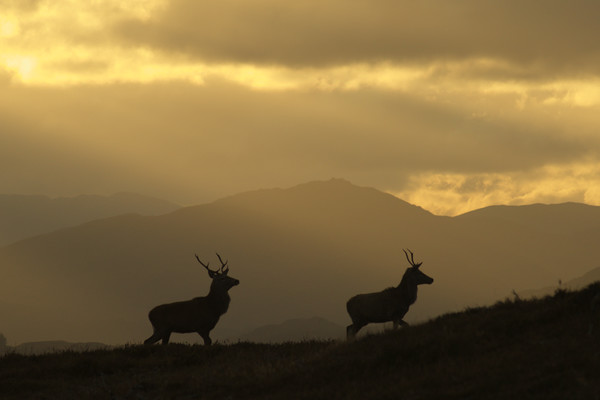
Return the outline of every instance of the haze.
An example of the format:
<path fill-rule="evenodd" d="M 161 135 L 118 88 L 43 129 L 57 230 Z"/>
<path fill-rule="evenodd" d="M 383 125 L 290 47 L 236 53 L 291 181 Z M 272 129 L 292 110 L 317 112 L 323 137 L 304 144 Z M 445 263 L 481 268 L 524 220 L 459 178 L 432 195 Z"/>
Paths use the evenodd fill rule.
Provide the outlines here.
<path fill-rule="evenodd" d="M 591 1 L 415 1 L 360 0 L 349 3 L 336 0 L 283 3 L 274 0 L 201 2 L 190 0 L 83 1 L 71 0 L 0 0 L 0 193 L 60 196 L 135 192 L 190 206 L 239 192 L 264 187 L 286 187 L 313 180 L 343 177 L 356 184 L 376 187 L 440 215 L 453 215 L 491 204 L 556 203 L 570 201 L 600 204 L 598 109 L 600 102 L 599 2 Z"/>
<path fill-rule="evenodd" d="M 423 270 L 436 281 L 419 289 L 419 297 L 404 319 L 411 324 L 442 314 L 506 299 L 515 291 L 524 297 L 529 289 L 543 289 L 536 294 L 552 293 L 562 279 L 564 287 L 581 287 L 600 277 L 596 246 L 600 239 L 600 207 L 573 203 L 508 207 L 491 207 L 452 218 L 435 215 L 376 189 L 356 186 L 345 180 L 335 179 L 280 189 L 257 190 L 155 216 L 123 214 L 40 234 L 0 247 L 0 329 L 11 343 L 45 340 L 60 340 L 116 344 L 139 343 L 151 335 L 147 312 L 156 305 L 206 295 L 210 281 L 205 269 L 199 265 L 193 254 L 218 267 L 217 251 L 229 261 L 230 275 L 241 282 L 230 290 L 231 306 L 214 330 L 213 340 L 263 337 L 295 339 L 312 338 L 320 334 L 342 337 L 349 320 L 344 303 L 355 294 L 373 292 L 398 284 L 408 265 L 401 248 L 410 247 Z M 147 210 L 161 211 L 166 205 L 141 198 Z M 198 334 L 176 335 L 172 340 L 197 340 Z M 11 226 L 0 222 L 3 231 Z M 24 226 L 32 222 L 22 218 Z"/>

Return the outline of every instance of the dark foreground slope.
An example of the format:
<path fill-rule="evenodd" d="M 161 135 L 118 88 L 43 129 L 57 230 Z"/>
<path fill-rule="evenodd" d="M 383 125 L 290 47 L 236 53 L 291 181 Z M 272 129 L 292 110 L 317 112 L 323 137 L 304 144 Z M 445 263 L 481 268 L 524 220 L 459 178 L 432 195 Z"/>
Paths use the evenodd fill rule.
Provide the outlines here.
<path fill-rule="evenodd" d="M 600 282 L 577 292 L 560 292 L 540 300 L 522 301 L 517 299 L 500 303 L 488 308 L 479 308 L 442 316 L 424 324 L 399 331 L 366 337 L 353 343 L 335 342 L 311 342 L 265 345 L 242 343 L 205 348 L 198 346 L 171 345 L 167 348 L 134 346 L 108 351 L 31 356 L 8 355 L 0 359 L 0 388 L 3 399 L 42 398 L 89 399 L 152 399 L 175 398 L 246 399 L 250 398 L 305 399 L 440 399 L 597 399 L 600 393 L 600 308 L 598 302 Z"/>

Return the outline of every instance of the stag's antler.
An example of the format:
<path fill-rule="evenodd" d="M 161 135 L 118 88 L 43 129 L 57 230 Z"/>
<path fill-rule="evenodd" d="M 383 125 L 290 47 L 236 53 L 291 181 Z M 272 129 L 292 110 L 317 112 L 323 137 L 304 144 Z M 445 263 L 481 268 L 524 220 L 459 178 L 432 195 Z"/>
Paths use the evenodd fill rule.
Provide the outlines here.
<path fill-rule="evenodd" d="M 199 263 L 205 268 L 206 268 L 209 273 L 211 277 L 219 275 L 227 275 L 229 268 L 227 265 L 228 261 L 223 262 L 222 258 L 221 257 L 218 253 L 216 253 L 218 258 L 221 263 L 221 267 L 217 270 L 213 270 L 209 268 L 210 263 L 205 264 L 201 261 L 197 255 L 196 253 L 195 256 Z"/>
<path fill-rule="evenodd" d="M 409 249 L 407 249 L 409 253 L 410 252 L 411 255 L 410 260 L 407 252 L 404 248 L 403 250 L 404 252 L 408 261 L 413 267 L 418 268 L 422 265 L 422 261 L 421 263 L 415 263 L 414 259 L 414 255 L 412 251 Z"/>
<path fill-rule="evenodd" d="M 209 273 L 210 274 L 219 274 L 219 270 L 212 270 L 209 268 L 210 262 L 209 262 L 206 264 L 205 264 L 201 261 L 197 255 L 196 253 L 195 256 L 198 261 Z"/>
<path fill-rule="evenodd" d="M 222 258 L 221 257 L 217 252 L 216 254 L 217 256 L 222 265 L 221 264 L 220 270 L 219 270 L 221 274 L 225 274 L 228 272 L 229 268 L 227 265 L 228 261 L 223 262 Z"/>

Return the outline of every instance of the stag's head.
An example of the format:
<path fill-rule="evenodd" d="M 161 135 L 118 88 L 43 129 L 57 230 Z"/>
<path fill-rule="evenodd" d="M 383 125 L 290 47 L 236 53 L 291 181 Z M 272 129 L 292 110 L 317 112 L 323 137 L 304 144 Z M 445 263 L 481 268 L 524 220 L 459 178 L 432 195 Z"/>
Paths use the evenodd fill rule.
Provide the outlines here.
<path fill-rule="evenodd" d="M 433 284 L 433 279 L 425 274 L 419 269 L 423 262 L 415 263 L 414 258 L 414 254 L 409 249 L 408 251 L 410 254 L 410 259 L 406 250 L 403 249 L 407 259 L 411 267 L 407 268 L 406 273 L 405 271 L 404 277 L 415 283 L 416 285 L 427 284 Z"/>
<path fill-rule="evenodd" d="M 229 268 L 227 265 L 227 261 L 223 262 L 221 257 L 217 252 L 217 256 L 222 266 L 216 270 L 209 269 L 210 262 L 205 264 L 201 261 L 197 255 L 195 255 L 198 261 L 208 272 L 209 276 L 212 280 L 211 286 L 211 290 L 227 291 L 234 286 L 239 285 L 239 280 L 228 276 Z"/>

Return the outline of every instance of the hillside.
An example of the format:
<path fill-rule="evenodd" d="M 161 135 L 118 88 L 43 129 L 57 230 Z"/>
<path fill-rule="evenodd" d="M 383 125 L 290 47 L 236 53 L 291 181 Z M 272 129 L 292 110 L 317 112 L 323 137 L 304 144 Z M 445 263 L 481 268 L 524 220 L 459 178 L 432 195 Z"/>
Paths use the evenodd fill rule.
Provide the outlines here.
<path fill-rule="evenodd" d="M 0 355 L 7 353 L 14 353 L 24 355 L 32 355 L 52 353 L 56 352 L 75 351 L 90 351 L 100 349 L 106 349 L 110 347 L 101 343 L 73 343 L 62 341 L 46 341 L 42 342 L 30 342 L 22 343 L 14 347 L 10 346 L 4 349 L 0 348 Z"/>
<path fill-rule="evenodd" d="M 273 345 L 242 343 L 207 347 L 177 345 L 144 347 L 130 346 L 110 351 L 102 350 L 84 353 L 71 352 L 38 356 L 8 355 L 0 359 L 0 385 L 4 399 L 49 398 L 74 399 L 134 398 L 147 399 L 179 398 L 232 399 L 458 399 L 595 399 L 600 391 L 600 282 L 577 292 L 560 292 L 540 300 L 506 300 L 487 308 L 472 308 L 459 313 L 444 315 L 420 325 L 363 338 L 354 342 L 304 342 Z"/>
<path fill-rule="evenodd" d="M 556 285 L 529 290 L 521 291 L 518 295 L 523 298 L 534 297 L 541 297 L 549 295 L 558 289 L 573 290 L 578 290 L 593 283 L 593 282 L 600 281 L 600 267 L 593 269 L 574 279 L 565 282 L 561 281 L 557 282 Z"/>
<path fill-rule="evenodd" d="M 436 279 L 433 285 L 419 289 L 419 297 L 406 316 L 408 322 L 413 323 L 466 307 L 490 304 L 516 291 L 549 286 L 578 277 L 597 266 L 597 244 L 600 240 L 600 230 L 595 230 L 597 207 L 587 207 L 589 218 L 581 218 L 589 227 L 582 230 L 570 229 L 561 232 L 541 230 L 535 225 L 510 216 L 521 208 L 504 208 L 505 218 L 473 215 L 469 217 L 440 217 L 376 189 L 355 186 L 346 181 L 336 179 L 299 185 L 288 189 L 266 189 L 241 194 L 203 205 L 187 207 L 159 216 L 123 215 L 91 222 L 21 241 L 0 249 L 0 311 L 3 321 L 2 331 L 11 343 L 47 340 L 63 340 L 71 342 L 98 342 L 110 344 L 139 343 L 151 334 L 147 314 L 154 305 L 200 296 L 207 293 L 210 282 L 205 270 L 195 261 L 194 254 L 215 264 L 217 251 L 229 260 L 230 274 L 242 282 L 231 290 L 231 305 L 211 336 L 218 340 L 238 336 L 264 325 L 280 324 L 285 320 L 320 317 L 343 327 L 349 323 L 344 304 L 352 295 L 380 290 L 398 284 L 407 265 L 402 248 L 412 249 L 424 272 Z M 562 213 L 569 212 L 569 204 L 550 207 L 547 217 L 560 220 Z M 197 335 L 173 335 L 175 341 L 196 341 Z"/>
<path fill-rule="evenodd" d="M 131 193 L 120 193 L 110 196 L 86 195 L 72 197 L 64 197 L 52 198 L 45 196 L 0 194 L 0 247 L 7 244 L 29 237 L 51 232 L 61 228 L 72 226 L 98 219 L 129 213 L 136 213 L 144 215 L 159 215 L 173 211 L 180 207 L 166 201 Z"/>
<path fill-rule="evenodd" d="M 259 343 L 282 343 L 292 341 L 321 340 L 341 339 L 345 337 L 345 327 L 339 325 L 322 318 L 314 317 L 313 318 L 291 319 L 278 324 L 271 324 L 259 327 L 245 334 L 237 336 L 228 340 Z"/>

